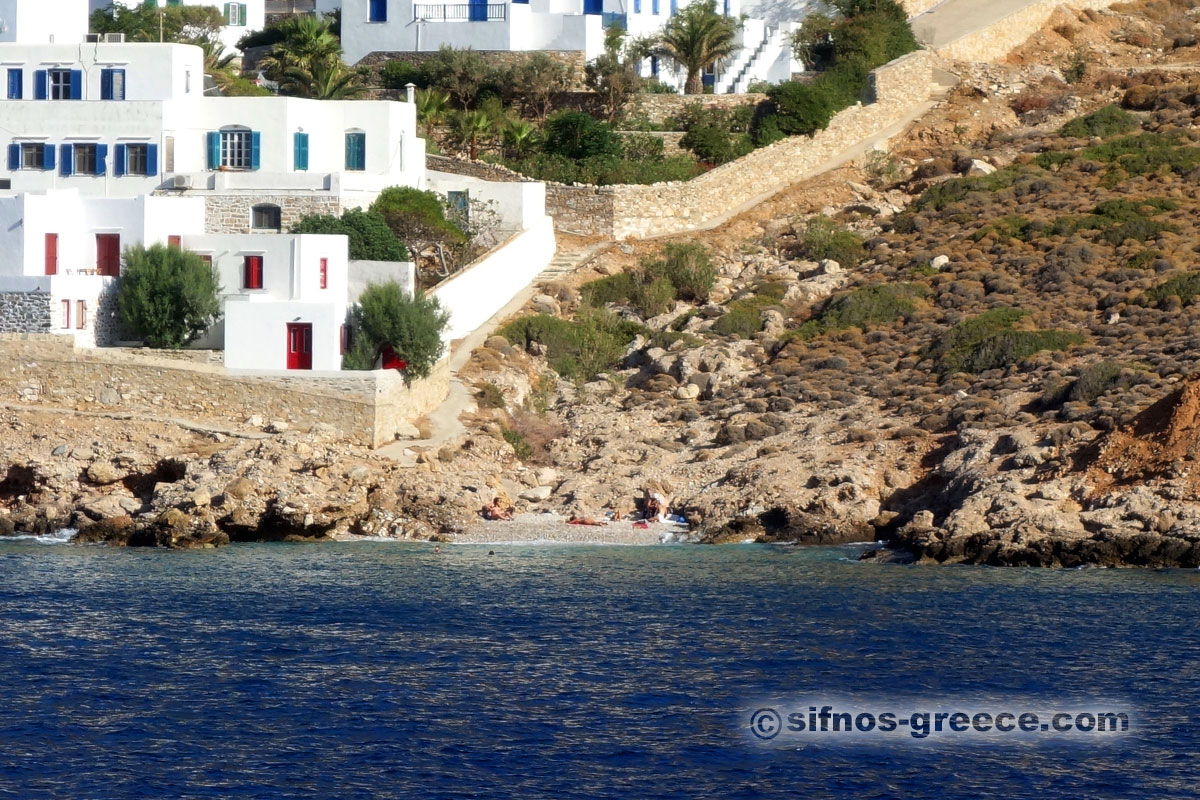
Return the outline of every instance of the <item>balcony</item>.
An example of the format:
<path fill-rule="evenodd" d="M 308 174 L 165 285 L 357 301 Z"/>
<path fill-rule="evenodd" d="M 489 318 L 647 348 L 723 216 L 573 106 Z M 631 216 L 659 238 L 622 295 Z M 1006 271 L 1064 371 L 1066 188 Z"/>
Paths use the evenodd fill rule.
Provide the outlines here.
<path fill-rule="evenodd" d="M 507 3 L 496 3 L 473 2 L 469 3 L 437 4 L 413 4 L 413 21 L 428 22 L 469 21 L 505 21 L 507 17 Z"/>

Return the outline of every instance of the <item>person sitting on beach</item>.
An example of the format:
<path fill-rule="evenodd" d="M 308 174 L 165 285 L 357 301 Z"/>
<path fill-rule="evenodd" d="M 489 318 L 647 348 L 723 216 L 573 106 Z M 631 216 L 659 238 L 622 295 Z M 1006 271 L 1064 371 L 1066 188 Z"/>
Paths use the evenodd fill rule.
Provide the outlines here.
<path fill-rule="evenodd" d="M 482 511 L 484 517 L 489 520 L 511 520 L 513 515 L 511 509 L 503 507 L 499 499 L 496 499 L 484 507 Z"/>

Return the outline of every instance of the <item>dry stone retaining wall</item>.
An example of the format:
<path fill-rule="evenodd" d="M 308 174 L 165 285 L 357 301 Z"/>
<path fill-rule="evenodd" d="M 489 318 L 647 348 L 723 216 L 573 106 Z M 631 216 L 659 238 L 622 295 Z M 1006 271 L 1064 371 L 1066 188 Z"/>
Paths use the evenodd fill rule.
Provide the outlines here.
<path fill-rule="evenodd" d="M 51 327 L 51 311 L 50 294 L 46 292 L 0 292 L 0 333 L 28 333 L 49 331 Z"/>
<path fill-rule="evenodd" d="M 747 105 L 756 105 L 765 100 L 767 95 L 760 93 L 705 95 L 659 94 L 640 93 L 624 107 L 623 112 L 628 117 L 644 116 L 652 122 L 662 123 L 671 118 L 677 117 L 684 108 L 697 103 L 705 108 L 732 109 Z"/>
<path fill-rule="evenodd" d="M 314 214 L 340 215 L 343 210 L 339 198 L 333 195 L 313 196 L 246 194 L 217 194 L 205 193 L 206 213 L 206 233 L 251 233 L 252 207 L 261 204 L 272 204 L 280 207 L 283 232 L 289 230 L 304 216 Z"/>
<path fill-rule="evenodd" d="M 131 412 L 238 428 L 255 414 L 266 420 L 283 420 L 302 430 L 321 422 L 333 426 L 348 439 L 376 447 L 391 441 L 417 418 L 433 410 L 447 395 L 449 373 L 443 362 L 428 379 L 406 386 L 400 375 L 389 371 L 346 373 L 333 377 L 270 373 L 261 375 L 232 373 L 219 366 L 146 355 L 136 350 L 76 349 L 70 336 L 0 334 L 0 361 L 9 367 L 0 373 L 0 400 L 91 410 Z"/>

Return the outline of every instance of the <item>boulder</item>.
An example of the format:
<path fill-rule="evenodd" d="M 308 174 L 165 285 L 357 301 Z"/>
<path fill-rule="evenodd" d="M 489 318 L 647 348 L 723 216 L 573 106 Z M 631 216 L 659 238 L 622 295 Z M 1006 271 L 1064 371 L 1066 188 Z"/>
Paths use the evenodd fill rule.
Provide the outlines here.
<path fill-rule="evenodd" d="M 835 275 L 843 273 L 843 269 L 839 262 L 831 259 L 825 259 L 820 262 L 819 270 L 822 275 Z"/>
<path fill-rule="evenodd" d="M 521 493 L 520 498 L 530 502 L 539 502 L 547 500 L 552 494 L 552 487 L 543 485 L 531 488 Z"/>
<path fill-rule="evenodd" d="M 968 176 L 981 176 L 993 174 L 997 171 L 996 167 L 985 161 L 978 159 L 972 159 L 969 164 L 965 174 Z"/>
<path fill-rule="evenodd" d="M 86 477 L 92 483 L 98 485 L 109 485 L 117 482 L 123 478 L 124 474 L 111 463 L 106 461 L 98 461 L 91 464 L 86 471 Z"/>
<path fill-rule="evenodd" d="M 929 266 L 933 269 L 939 271 L 950 263 L 950 258 L 943 254 L 935 257 L 930 261 Z"/>
<path fill-rule="evenodd" d="M 533 309 L 536 313 L 556 316 L 561 313 L 561 307 L 558 301 L 549 295 L 543 294 L 538 294 L 532 298 L 532 303 Z"/>

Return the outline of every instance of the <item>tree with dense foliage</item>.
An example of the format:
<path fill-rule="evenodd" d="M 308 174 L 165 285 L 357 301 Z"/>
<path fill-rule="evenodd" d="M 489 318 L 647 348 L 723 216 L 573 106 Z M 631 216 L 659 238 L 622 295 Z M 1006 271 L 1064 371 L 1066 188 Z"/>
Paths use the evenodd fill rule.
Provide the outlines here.
<path fill-rule="evenodd" d="M 606 28 L 604 52 L 586 66 L 586 84 L 599 95 L 601 108 L 610 125 L 618 120 L 626 103 L 639 91 L 644 82 L 638 73 L 638 63 L 645 55 L 643 44 L 638 42 L 629 43 L 625 42 L 625 32 L 618 26 Z"/>
<path fill-rule="evenodd" d="M 198 44 L 207 41 L 216 42 L 226 20 L 215 6 L 184 6 L 170 5 L 160 8 L 140 3 L 130 8 L 114 3 L 93 12 L 89 20 L 90 30 L 97 33 L 123 33 L 128 41 L 145 42 L 164 42 Z"/>
<path fill-rule="evenodd" d="M 442 334 L 449 321 L 449 314 L 443 309 L 438 298 L 419 292 L 408 294 L 395 281 L 369 285 L 349 315 L 353 344 L 342 365 L 348 369 L 371 369 L 385 348 L 390 348 L 400 360 L 406 362 L 406 379 L 427 377 L 444 352 Z"/>
<path fill-rule="evenodd" d="M 479 53 L 470 49 L 457 49 L 443 45 L 438 51 L 425 65 L 425 71 L 430 86 L 435 86 L 449 93 L 452 99 L 461 110 L 467 110 L 474 104 L 480 92 L 494 77 L 494 71 Z"/>
<path fill-rule="evenodd" d="M 588 114 L 572 111 L 563 111 L 552 116 L 547 120 L 544 133 L 544 148 L 547 153 L 577 160 L 604 156 L 619 157 L 621 153 L 621 142 L 619 137 L 609 125 L 597 121 Z"/>
<path fill-rule="evenodd" d="M 440 246 L 442 250 L 454 252 L 468 241 L 468 234 L 449 218 L 445 202 L 435 193 L 408 187 L 389 187 L 383 191 L 370 207 L 369 211 L 383 219 L 395 236 L 405 243 L 415 255 L 420 255 Z"/>
<path fill-rule="evenodd" d="M 349 256 L 351 260 L 394 261 L 407 261 L 410 253 L 379 214 L 350 208 L 339 217 L 328 215 L 308 215 L 299 220 L 291 229 L 291 233 L 346 235 L 349 240 Z"/>
<path fill-rule="evenodd" d="M 686 94 L 700 94 L 703 90 L 702 74 L 705 67 L 731 57 L 739 48 L 735 39 L 741 26 L 740 20 L 721 14 L 717 9 L 716 0 L 697 0 L 671 17 L 657 41 L 654 48 L 657 53 L 670 59 L 688 71 L 684 89 Z"/>
<path fill-rule="evenodd" d="M 148 248 L 139 245 L 126 249 L 118 296 L 118 306 L 121 318 L 131 333 L 151 347 L 177 349 L 189 344 L 210 328 L 221 315 L 220 295 L 221 287 L 213 268 L 198 255 L 178 248 L 157 244 Z"/>
<path fill-rule="evenodd" d="M 415 92 L 415 101 L 418 119 L 425 126 L 425 137 L 428 142 L 432 140 L 433 129 L 445 120 L 450 100 L 449 93 L 433 88 L 420 89 Z"/>

